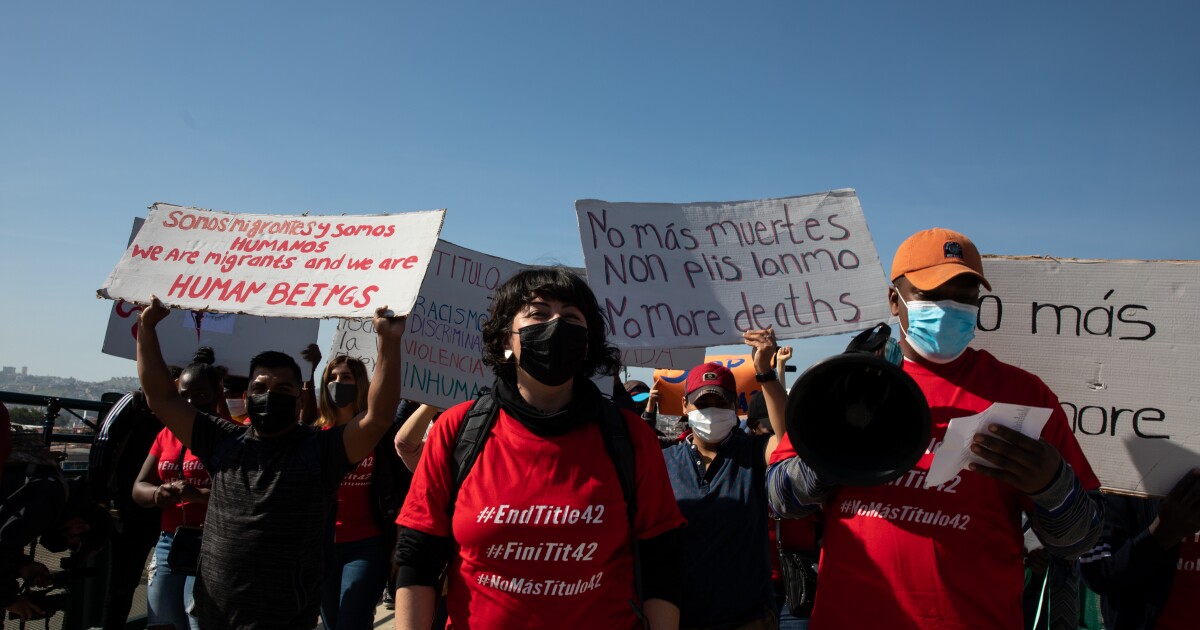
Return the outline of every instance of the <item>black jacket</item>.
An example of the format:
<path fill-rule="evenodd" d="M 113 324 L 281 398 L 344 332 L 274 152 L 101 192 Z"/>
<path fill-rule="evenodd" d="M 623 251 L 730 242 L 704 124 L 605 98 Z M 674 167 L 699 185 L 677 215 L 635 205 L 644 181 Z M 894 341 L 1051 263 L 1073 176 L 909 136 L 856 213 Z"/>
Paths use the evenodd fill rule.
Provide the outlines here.
<path fill-rule="evenodd" d="M 1080 567 L 1083 578 L 1090 588 L 1102 596 L 1102 609 L 1105 627 L 1111 630 L 1153 629 L 1170 593 L 1178 561 L 1178 548 L 1163 550 L 1147 530 L 1157 514 L 1161 500 L 1107 494 L 1105 498 L 1105 521 L 1103 534 L 1097 546 L 1080 558 Z"/>

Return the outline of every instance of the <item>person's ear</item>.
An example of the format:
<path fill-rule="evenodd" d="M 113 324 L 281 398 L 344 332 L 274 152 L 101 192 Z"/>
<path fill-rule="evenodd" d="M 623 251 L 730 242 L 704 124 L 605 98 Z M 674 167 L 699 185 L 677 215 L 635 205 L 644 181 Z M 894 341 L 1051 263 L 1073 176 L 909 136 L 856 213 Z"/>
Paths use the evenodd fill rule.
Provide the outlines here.
<path fill-rule="evenodd" d="M 901 305 L 900 301 L 900 297 L 898 289 L 894 285 L 888 288 L 888 300 L 891 314 L 899 318 Z"/>

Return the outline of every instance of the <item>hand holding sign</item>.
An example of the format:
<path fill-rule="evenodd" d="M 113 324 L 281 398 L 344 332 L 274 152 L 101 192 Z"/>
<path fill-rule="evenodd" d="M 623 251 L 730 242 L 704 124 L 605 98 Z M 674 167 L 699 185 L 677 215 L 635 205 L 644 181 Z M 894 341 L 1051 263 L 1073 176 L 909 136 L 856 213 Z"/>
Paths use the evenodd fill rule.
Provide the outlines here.
<path fill-rule="evenodd" d="M 1151 534 L 1162 548 L 1169 549 L 1176 547 L 1181 540 L 1200 531 L 1200 469 L 1192 469 L 1172 488 L 1160 506 L 1158 514 L 1149 528 Z"/>
<path fill-rule="evenodd" d="M 139 315 L 139 323 L 144 327 L 153 329 L 164 319 L 170 314 L 170 310 L 164 306 L 157 296 L 151 295 L 151 304 L 147 307 L 143 307 Z"/>
<path fill-rule="evenodd" d="M 406 317 L 402 316 L 394 316 L 386 305 L 377 309 L 373 321 L 373 326 L 380 340 L 381 347 L 391 344 L 399 345 L 405 331 Z"/>
<path fill-rule="evenodd" d="M 771 371 L 776 352 L 778 348 L 773 329 L 768 328 L 763 330 L 750 330 L 743 333 L 743 340 L 754 349 L 753 356 L 754 367 L 757 374 L 766 374 Z"/>

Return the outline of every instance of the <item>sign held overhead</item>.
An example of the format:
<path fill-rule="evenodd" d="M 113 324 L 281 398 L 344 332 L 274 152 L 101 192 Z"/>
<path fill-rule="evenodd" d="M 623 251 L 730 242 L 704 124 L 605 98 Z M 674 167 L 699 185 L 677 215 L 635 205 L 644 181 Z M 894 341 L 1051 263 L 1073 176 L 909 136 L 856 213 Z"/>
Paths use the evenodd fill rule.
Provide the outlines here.
<path fill-rule="evenodd" d="M 623 348 L 702 347 L 741 343 L 744 330 L 774 327 L 780 339 L 799 338 L 856 331 L 888 318 L 886 279 L 855 192 L 847 189 L 797 197 L 741 202 L 673 204 L 624 203 L 584 200 L 575 203 L 589 281 L 610 321 L 610 337 Z"/>
<path fill-rule="evenodd" d="M 445 215 L 443 210 L 384 215 L 312 216 L 237 214 L 155 203 L 138 234 L 97 295 L 101 297 L 145 304 L 155 295 L 168 307 L 223 313 L 243 313 L 279 317 L 309 318 L 370 316 L 380 306 L 387 306 L 398 315 L 407 314 L 415 301 Z"/>

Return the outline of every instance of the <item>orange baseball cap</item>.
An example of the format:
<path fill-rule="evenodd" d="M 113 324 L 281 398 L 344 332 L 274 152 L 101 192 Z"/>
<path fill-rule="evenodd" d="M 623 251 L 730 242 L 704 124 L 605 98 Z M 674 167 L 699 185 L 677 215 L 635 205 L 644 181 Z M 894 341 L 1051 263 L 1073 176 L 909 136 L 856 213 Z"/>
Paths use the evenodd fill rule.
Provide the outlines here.
<path fill-rule="evenodd" d="M 891 281 L 904 276 L 918 289 L 931 290 L 962 274 L 970 274 L 978 278 L 990 292 L 990 284 L 983 274 L 982 259 L 974 243 L 962 233 L 942 228 L 933 228 L 913 234 L 901 244 L 895 255 L 891 269 Z"/>

